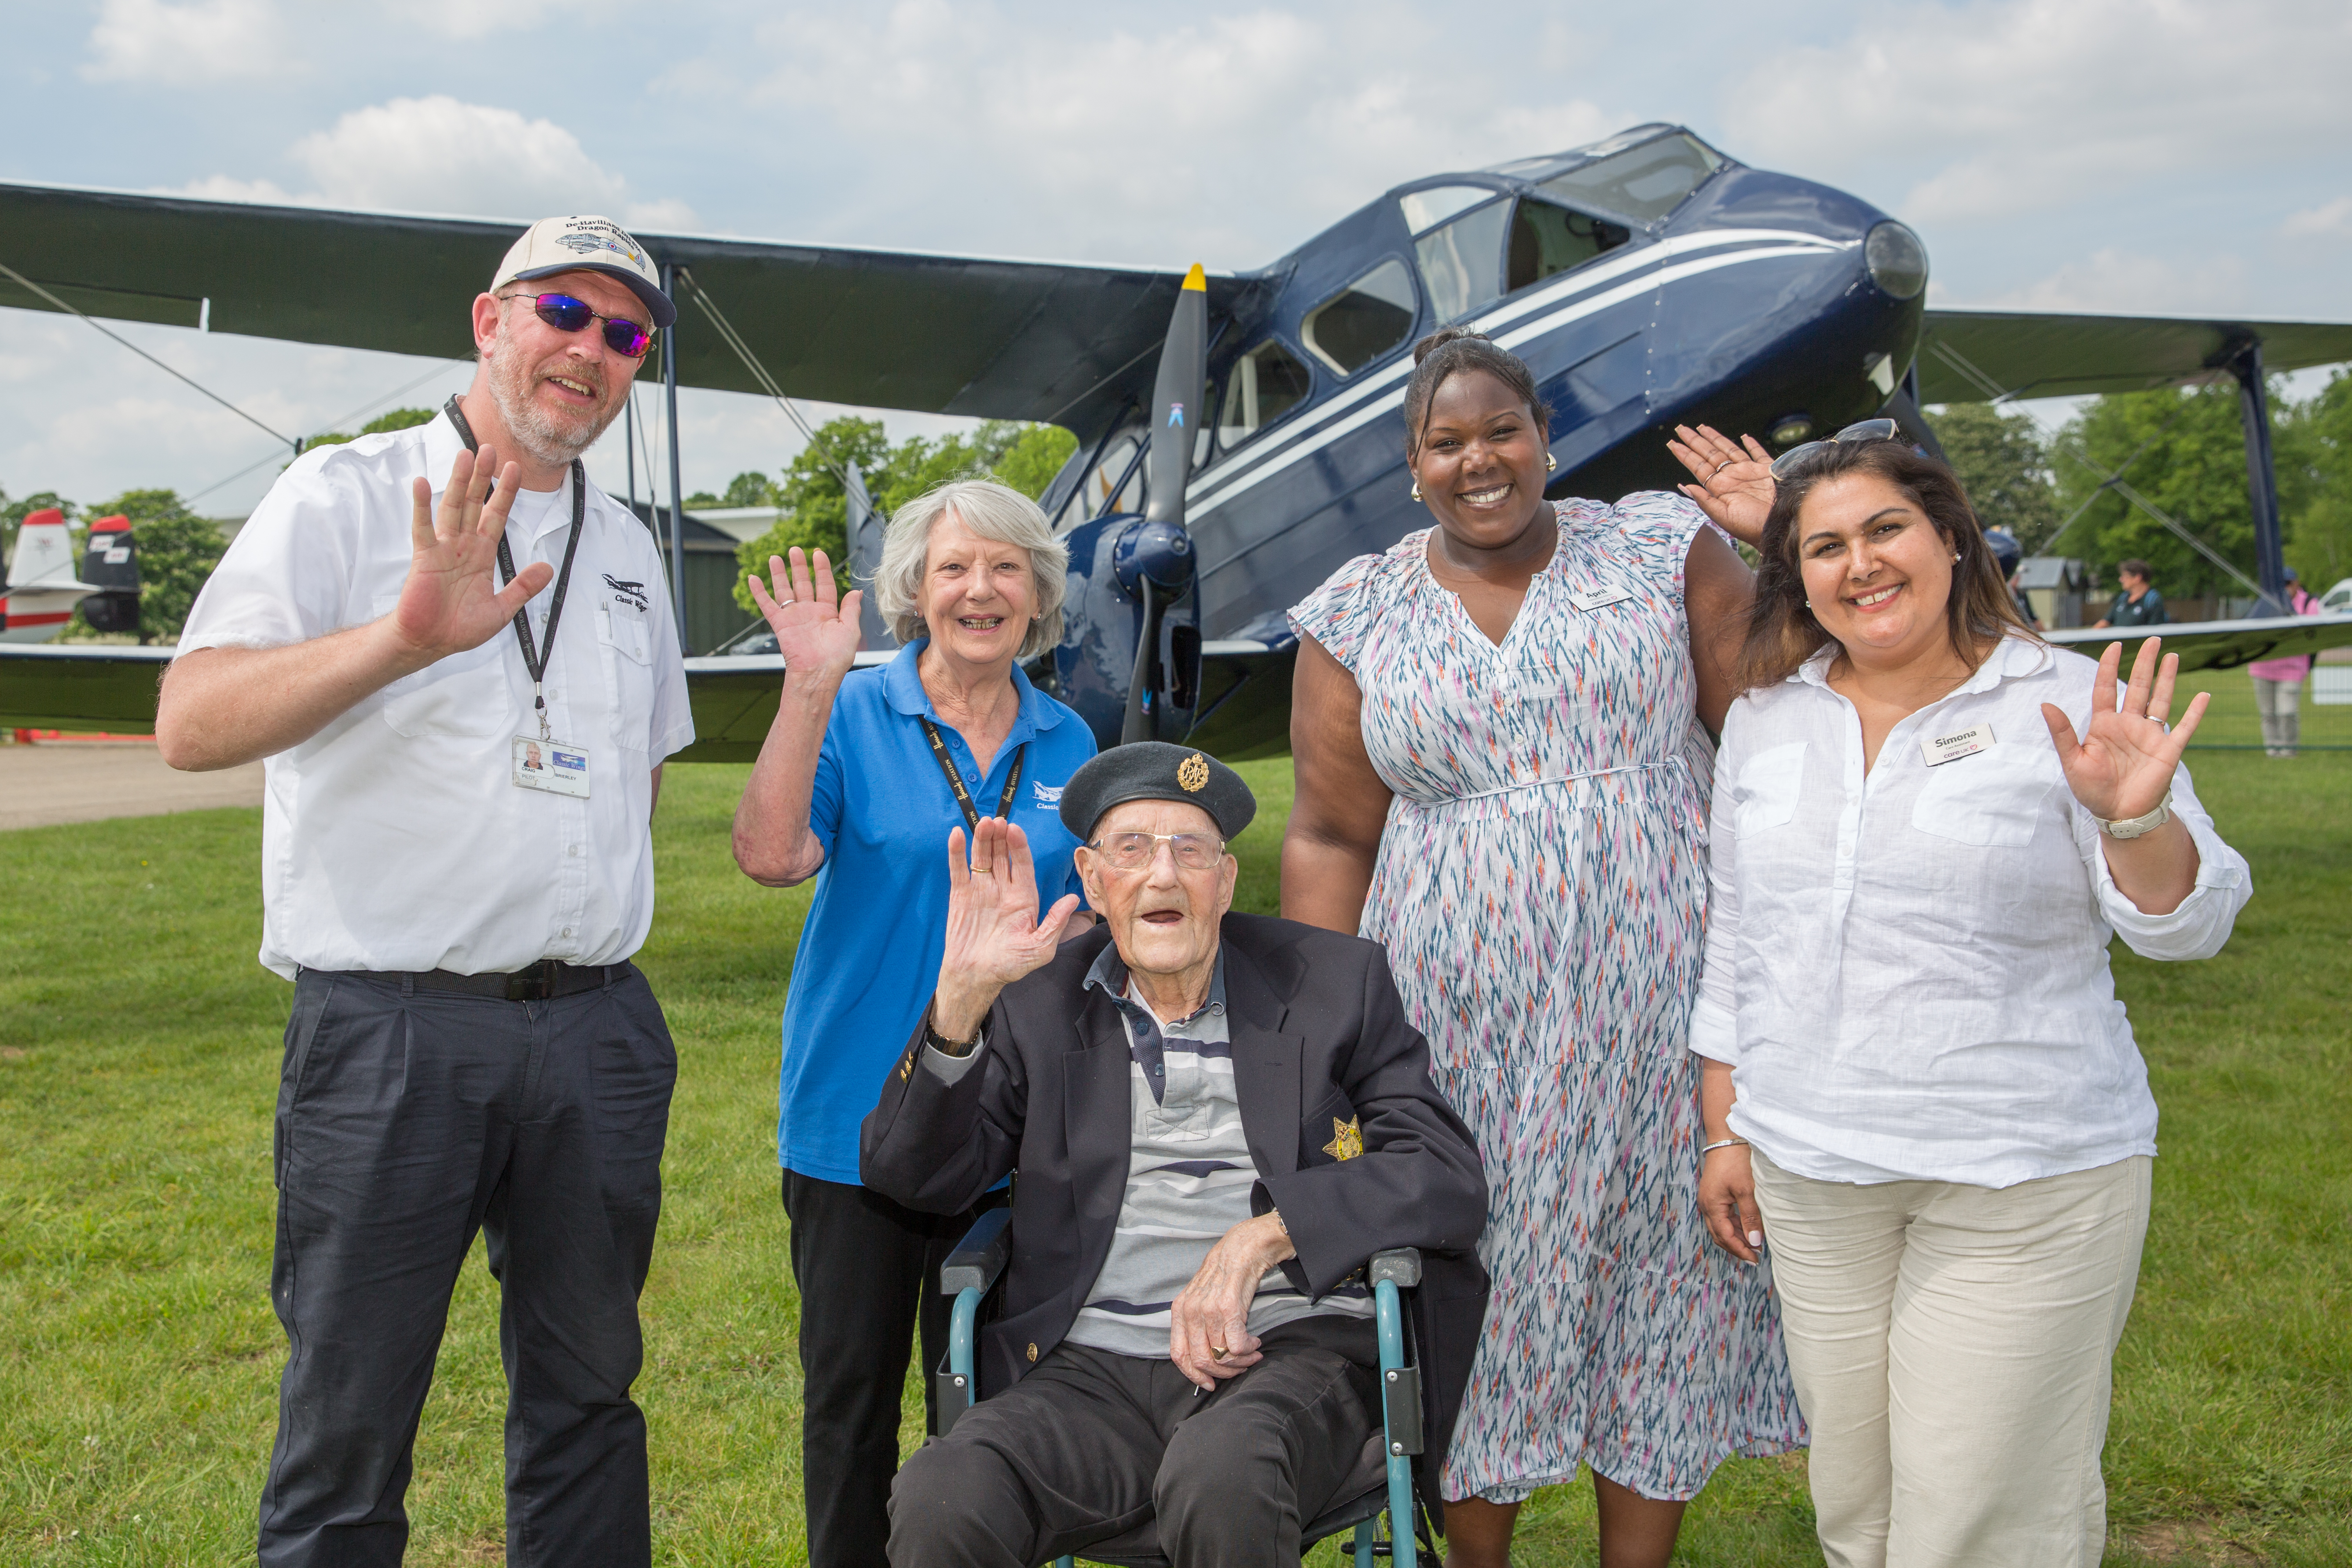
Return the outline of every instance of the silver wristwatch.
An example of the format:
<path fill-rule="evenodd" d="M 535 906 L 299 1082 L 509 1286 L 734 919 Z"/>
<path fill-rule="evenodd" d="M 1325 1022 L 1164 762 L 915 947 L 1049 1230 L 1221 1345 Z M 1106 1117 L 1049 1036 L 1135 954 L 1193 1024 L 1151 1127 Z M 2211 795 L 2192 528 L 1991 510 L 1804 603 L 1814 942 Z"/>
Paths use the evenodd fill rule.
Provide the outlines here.
<path fill-rule="evenodd" d="M 2149 812 L 2136 817 L 2112 821 L 2097 819 L 2102 832 L 2117 840 L 2129 840 L 2145 835 L 2164 825 L 2170 817 L 2169 805 L 2171 797 L 2168 786 L 2164 795 Z"/>

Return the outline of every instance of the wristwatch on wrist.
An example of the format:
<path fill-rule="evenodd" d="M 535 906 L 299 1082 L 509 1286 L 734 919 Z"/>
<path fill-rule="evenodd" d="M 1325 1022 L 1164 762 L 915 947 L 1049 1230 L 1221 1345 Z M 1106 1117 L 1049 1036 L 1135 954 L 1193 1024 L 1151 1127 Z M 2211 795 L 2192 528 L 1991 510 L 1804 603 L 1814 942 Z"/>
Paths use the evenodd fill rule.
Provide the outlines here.
<path fill-rule="evenodd" d="M 2170 819 L 2169 805 L 2171 797 L 2168 786 L 2164 795 L 2151 810 L 2141 816 L 2126 819 L 2112 820 L 2097 819 L 2100 829 L 2109 837 L 2122 841 L 2138 837 L 2159 827 Z"/>
<path fill-rule="evenodd" d="M 972 1040 L 960 1042 L 950 1040 L 939 1031 L 928 1014 L 925 1022 L 925 1039 L 928 1046 L 950 1058 L 962 1058 L 971 1055 L 978 1045 L 980 1031 L 976 1030 Z"/>

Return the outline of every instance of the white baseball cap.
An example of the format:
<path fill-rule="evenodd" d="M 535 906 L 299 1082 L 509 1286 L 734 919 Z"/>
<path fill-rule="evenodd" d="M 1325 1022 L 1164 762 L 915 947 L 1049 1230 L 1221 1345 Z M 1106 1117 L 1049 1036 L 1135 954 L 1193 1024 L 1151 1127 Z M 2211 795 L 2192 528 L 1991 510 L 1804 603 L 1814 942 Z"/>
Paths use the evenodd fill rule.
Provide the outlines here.
<path fill-rule="evenodd" d="M 608 218 L 592 214 L 545 218 L 532 225 L 511 247 L 492 279 L 489 291 L 496 293 L 510 282 L 533 280 L 572 270 L 594 270 L 613 276 L 633 290 L 651 312 L 655 328 L 667 328 L 676 321 L 676 307 L 659 287 L 657 274 L 646 251 L 631 235 Z"/>

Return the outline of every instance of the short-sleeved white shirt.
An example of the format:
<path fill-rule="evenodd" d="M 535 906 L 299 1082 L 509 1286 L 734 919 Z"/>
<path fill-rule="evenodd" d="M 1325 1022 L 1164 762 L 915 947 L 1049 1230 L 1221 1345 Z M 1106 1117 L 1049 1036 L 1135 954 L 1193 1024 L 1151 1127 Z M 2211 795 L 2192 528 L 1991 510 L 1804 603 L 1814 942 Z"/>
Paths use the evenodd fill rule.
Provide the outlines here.
<path fill-rule="evenodd" d="M 645 524 L 593 487 L 544 689 L 551 736 L 591 753 L 591 795 L 580 799 L 513 785 L 511 740 L 539 733 L 529 674 L 512 628 L 369 695 L 308 741 L 266 760 L 262 964 L 289 978 L 299 969 L 502 973 L 550 957 L 584 965 L 620 963 L 640 947 L 652 921 L 651 768 L 694 739 L 680 649 L 667 605 L 660 558 Z M 426 425 L 306 452 L 278 480 L 197 596 L 178 649 L 290 645 L 376 620 L 394 606 L 412 563 L 410 481 L 425 474 L 439 494 L 463 443 L 443 416 Z M 517 568 L 539 560 L 560 571 L 571 518 L 570 479 L 552 492 L 522 492 L 506 525 Z M 542 640 L 552 586 L 529 603 L 534 647 Z"/>

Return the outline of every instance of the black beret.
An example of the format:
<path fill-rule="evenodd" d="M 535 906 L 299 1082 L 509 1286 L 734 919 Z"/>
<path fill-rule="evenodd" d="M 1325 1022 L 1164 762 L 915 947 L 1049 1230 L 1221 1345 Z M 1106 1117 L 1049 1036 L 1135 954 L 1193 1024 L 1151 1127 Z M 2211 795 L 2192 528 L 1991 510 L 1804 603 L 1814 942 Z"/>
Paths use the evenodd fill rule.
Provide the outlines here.
<path fill-rule="evenodd" d="M 1070 779 L 1060 800 L 1060 817 L 1069 831 L 1082 841 L 1090 840 L 1095 824 L 1114 806 L 1135 800 L 1164 800 L 1200 806 L 1211 816 L 1226 841 L 1237 837 L 1254 817 L 1257 805 L 1248 786 L 1231 767 L 1198 750 L 1160 742 L 1139 742 L 1118 746 L 1089 759 Z"/>

